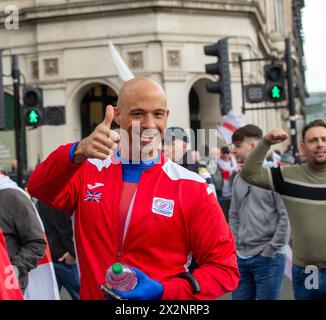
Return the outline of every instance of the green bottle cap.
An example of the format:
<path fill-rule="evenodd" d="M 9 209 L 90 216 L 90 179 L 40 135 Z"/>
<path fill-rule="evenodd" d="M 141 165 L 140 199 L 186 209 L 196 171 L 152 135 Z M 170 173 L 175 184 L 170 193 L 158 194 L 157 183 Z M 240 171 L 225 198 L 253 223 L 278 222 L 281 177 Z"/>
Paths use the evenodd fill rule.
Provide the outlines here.
<path fill-rule="evenodd" d="M 119 274 L 123 272 L 123 265 L 120 263 L 114 263 L 112 266 L 112 272 L 115 274 Z"/>

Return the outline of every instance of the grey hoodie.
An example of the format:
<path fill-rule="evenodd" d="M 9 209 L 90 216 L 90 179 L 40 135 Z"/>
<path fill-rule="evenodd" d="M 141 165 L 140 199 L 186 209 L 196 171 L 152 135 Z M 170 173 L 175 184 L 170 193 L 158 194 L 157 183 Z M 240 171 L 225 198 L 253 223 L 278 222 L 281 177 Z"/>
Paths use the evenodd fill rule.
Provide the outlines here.
<path fill-rule="evenodd" d="M 0 226 L 6 239 L 7 247 L 11 263 L 18 268 L 19 274 L 19 282 L 23 291 L 28 285 L 28 272 L 32 269 L 36 267 L 39 259 L 43 258 L 45 253 L 46 245 L 42 228 L 33 204 L 24 191 L 20 188 L 8 177 L 0 175 Z"/>
<path fill-rule="evenodd" d="M 237 251 L 240 256 L 254 256 L 260 254 L 267 257 L 271 257 L 276 253 L 282 251 L 285 245 L 288 244 L 290 236 L 290 226 L 286 209 L 280 196 L 274 192 L 250 185 L 241 178 L 239 174 L 235 178 L 233 184 L 233 190 L 229 214 L 229 223 L 235 237 Z"/>

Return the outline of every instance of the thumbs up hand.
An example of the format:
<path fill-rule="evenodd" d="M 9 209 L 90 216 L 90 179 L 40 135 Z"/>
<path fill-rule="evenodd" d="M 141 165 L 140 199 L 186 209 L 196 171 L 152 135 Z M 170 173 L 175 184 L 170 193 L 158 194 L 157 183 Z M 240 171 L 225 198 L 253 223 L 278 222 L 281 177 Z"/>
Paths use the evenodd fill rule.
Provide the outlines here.
<path fill-rule="evenodd" d="M 91 158 L 97 158 L 101 160 L 106 160 L 107 156 L 115 152 L 119 148 L 120 135 L 115 131 L 110 129 L 112 122 L 114 118 L 114 109 L 112 105 L 108 105 L 106 108 L 106 112 L 105 117 L 103 122 L 99 124 L 91 134 L 87 137 L 80 141 L 75 151 L 74 156 L 74 163 L 79 164 L 83 163 L 86 159 Z"/>
<path fill-rule="evenodd" d="M 110 129 L 112 122 L 114 118 L 114 109 L 112 105 L 108 105 L 106 108 L 106 112 L 104 121 L 102 122 Z"/>

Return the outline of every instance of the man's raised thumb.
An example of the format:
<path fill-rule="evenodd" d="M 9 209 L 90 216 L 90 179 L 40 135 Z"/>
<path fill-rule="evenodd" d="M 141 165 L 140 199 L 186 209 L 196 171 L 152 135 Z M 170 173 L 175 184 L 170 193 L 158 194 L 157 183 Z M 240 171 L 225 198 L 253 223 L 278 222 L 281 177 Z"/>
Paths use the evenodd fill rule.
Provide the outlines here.
<path fill-rule="evenodd" d="M 104 121 L 105 125 L 107 125 L 110 129 L 111 125 L 111 124 L 114 118 L 114 109 L 112 105 L 108 105 L 106 108 L 106 112 Z"/>

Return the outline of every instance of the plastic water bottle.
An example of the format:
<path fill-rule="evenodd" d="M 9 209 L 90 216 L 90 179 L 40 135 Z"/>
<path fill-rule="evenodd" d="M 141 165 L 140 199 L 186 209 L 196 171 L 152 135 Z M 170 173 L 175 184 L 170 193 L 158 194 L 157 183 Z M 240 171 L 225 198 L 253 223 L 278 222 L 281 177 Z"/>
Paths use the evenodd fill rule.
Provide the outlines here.
<path fill-rule="evenodd" d="M 137 276 L 133 270 L 127 266 L 120 263 L 114 263 L 113 265 L 109 267 L 106 273 L 105 279 L 107 285 L 112 287 L 112 288 L 121 292 L 124 292 L 129 291 L 134 289 L 137 284 Z"/>

